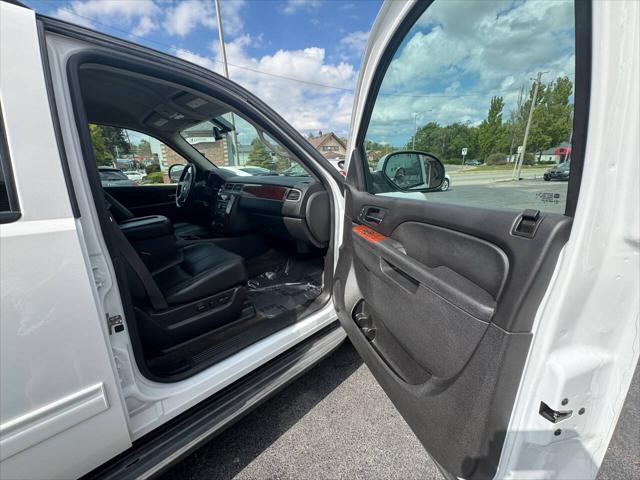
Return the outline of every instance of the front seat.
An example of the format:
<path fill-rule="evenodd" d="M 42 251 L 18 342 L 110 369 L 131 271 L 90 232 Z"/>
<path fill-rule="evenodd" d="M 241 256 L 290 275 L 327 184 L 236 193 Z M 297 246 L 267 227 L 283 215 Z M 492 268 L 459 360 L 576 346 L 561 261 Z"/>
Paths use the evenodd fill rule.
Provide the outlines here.
<path fill-rule="evenodd" d="M 113 239 L 124 260 L 130 292 L 134 303 L 138 333 L 146 350 L 158 351 L 181 343 L 218 328 L 239 318 L 246 296 L 247 275 L 243 258 L 211 243 L 204 242 L 178 247 L 171 222 L 164 216 L 151 216 L 131 219 L 118 223 L 111 216 L 110 223 Z"/>
<path fill-rule="evenodd" d="M 103 190 L 106 203 L 109 210 L 117 223 L 119 223 L 136 218 L 132 212 L 120 202 L 107 192 Z M 180 238 L 203 236 L 209 231 L 203 226 L 186 222 L 176 222 L 173 226 L 175 235 Z"/>

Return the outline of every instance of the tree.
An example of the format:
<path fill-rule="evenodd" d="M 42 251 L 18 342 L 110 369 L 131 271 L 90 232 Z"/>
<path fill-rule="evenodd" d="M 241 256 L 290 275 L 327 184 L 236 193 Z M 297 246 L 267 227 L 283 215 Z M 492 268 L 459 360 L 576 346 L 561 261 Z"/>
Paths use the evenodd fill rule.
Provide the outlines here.
<path fill-rule="evenodd" d="M 529 133 L 527 149 L 528 152 L 539 152 L 556 146 L 569 139 L 572 126 L 573 105 L 569 102 L 574 87 L 568 77 L 558 77 L 556 80 L 539 86 L 538 94 L 532 117 Z M 532 85 L 526 102 L 521 105 L 520 109 L 512 113 L 511 119 L 516 141 L 513 143 L 517 146 L 522 143 L 524 132 L 533 95 L 535 85 Z"/>
<path fill-rule="evenodd" d="M 251 149 L 249 154 L 249 158 L 248 165 L 251 165 L 266 168 L 271 168 L 274 161 L 272 157 L 271 153 L 263 143 L 258 138 L 254 138 L 251 143 Z"/>
<path fill-rule="evenodd" d="M 95 159 L 98 166 L 113 166 L 113 157 L 107 146 L 107 144 L 102 131 L 96 124 L 90 124 L 89 127 L 90 135 Z"/>
<path fill-rule="evenodd" d="M 482 159 L 486 159 L 489 154 L 496 153 L 505 153 L 508 149 L 507 128 L 503 125 L 502 116 L 504 105 L 503 97 L 493 96 L 490 103 L 490 107 L 486 119 L 482 121 L 478 128 L 478 138 L 479 154 Z"/>
<path fill-rule="evenodd" d="M 149 141 L 145 139 L 142 139 L 137 146 L 136 150 L 138 155 L 139 155 L 144 159 L 149 159 L 153 158 L 153 155 L 151 149 L 151 145 Z"/>
<path fill-rule="evenodd" d="M 105 139 L 107 148 L 108 148 L 114 158 L 118 158 L 120 156 L 131 153 L 131 149 L 124 130 L 117 127 L 98 125 L 98 127 L 101 131 Z"/>

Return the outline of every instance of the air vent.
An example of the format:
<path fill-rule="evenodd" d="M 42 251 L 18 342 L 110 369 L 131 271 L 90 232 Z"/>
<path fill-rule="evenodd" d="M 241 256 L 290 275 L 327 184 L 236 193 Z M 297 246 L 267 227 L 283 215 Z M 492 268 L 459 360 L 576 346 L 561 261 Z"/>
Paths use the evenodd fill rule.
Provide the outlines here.
<path fill-rule="evenodd" d="M 290 201 L 298 201 L 301 197 L 301 192 L 297 190 L 293 189 L 291 189 L 287 194 L 286 199 Z"/>
<path fill-rule="evenodd" d="M 238 191 L 239 191 L 243 189 L 243 185 L 241 184 L 236 184 L 233 186 L 233 190 Z"/>

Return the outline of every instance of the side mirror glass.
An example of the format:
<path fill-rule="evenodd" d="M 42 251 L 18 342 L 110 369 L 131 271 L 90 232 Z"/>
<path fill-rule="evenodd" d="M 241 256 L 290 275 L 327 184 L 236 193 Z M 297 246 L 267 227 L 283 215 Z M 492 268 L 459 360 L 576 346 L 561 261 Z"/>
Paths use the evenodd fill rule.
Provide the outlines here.
<path fill-rule="evenodd" d="M 168 173 L 171 183 L 178 183 L 180 180 L 183 171 L 185 167 L 185 165 L 179 164 L 174 164 L 169 167 Z"/>
<path fill-rule="evenodd" d="M 380 166 L 380 172 L 385 180 L 396 190 L 419 192 L 426 192 L 438 190 L 440 188 L 445 177 L 445 170 L 444 166 L 435 156 L 423 152 L 413 151 L 398 151 L 387 155 L 381 159 Z"/>

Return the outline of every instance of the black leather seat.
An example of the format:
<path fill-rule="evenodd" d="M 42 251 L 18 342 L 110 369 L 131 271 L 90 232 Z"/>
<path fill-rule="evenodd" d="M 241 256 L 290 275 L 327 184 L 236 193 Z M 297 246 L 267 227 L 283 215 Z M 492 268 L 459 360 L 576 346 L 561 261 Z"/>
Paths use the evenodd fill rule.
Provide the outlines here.
<path fill-rule="evenodd" d="M 133 299 L 139 333 L 146 349 L 160 350 L 194 338 L 231 322 L 239 318 L 246 296 L 247 275 L 243 258 L 208 242 L 192 243 L 182 247 L 177 240 L 171 222 L 164 216 L 149 216 L 126 220 L 119 224 L 114 220 L 110 221 L 116 246 L 125 260 L 129 290 Z"/>
<path fill-rule="evenodd" d="M 176 236 L 182 238 L 202 236 L 210 232 L 209 230 L 203 226 L 185 222 L 178 222 L 174 224 L 174 229 Z"/>
<path fill-rule="evenodd" d="M 209 243 L 201 243 L 186 246 L 179 249 L 180 263 L 171 264 L 153 274 L 153 278 L 164 295 L 168 304 L 172 305 L 190 302 L 206 297 L 246 282 L 247 276 L 243 258 Z"/>
<path fill-rule="evenodd" d="M 137 218 L 129 209 L 111 195 L 105 191 L 103 191 L 107 206 L 114 218 L 119 224 Z M 175 235 L 180 238 L 184 238 L 196 236 L 202 236 L 209 232 L 209 230 L 203 226 L 186 222 L 176 222 L 173 226 Z"/>

